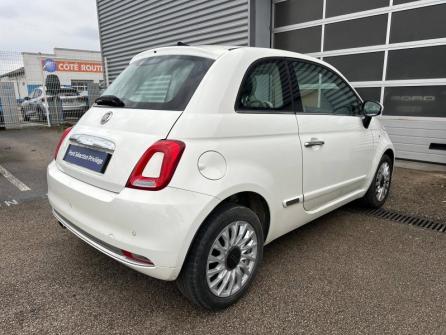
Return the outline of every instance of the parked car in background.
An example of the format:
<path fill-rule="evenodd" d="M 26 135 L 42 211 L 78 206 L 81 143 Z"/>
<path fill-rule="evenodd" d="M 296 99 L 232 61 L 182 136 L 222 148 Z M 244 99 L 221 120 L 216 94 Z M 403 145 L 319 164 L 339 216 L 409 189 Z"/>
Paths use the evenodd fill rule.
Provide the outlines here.
<path fill-rule="evenodd" d="M 262 259 L 264 245 L 300 226 L 358 198 L 368 206 L 376 208 L 383 205 L 389 192 L 394 162 L 394 147 L 378 118 L 383 106 L 376 102 L 363 100 L 340 73 L 327 63 L 305 55 L 280 50 L 244 47 L 201 46 L 197 47 L 180 46 L 150 50 L 137 55 L 75 126 L 64 132 L 56 149 L 54 159 L 48 166 L 48 198 L 57 220 L 74 234 L 100 251 L 135 270 L 162 280 L 177 280 L 180 291 L 195 304 L 210 309 L 225 308 L 239 299 L 251 284 Z M 298 272 L 290 281 L 299 282 Z"/>
<path fill-rule="evenodd" d="M 62 109 L 63 114 L 59 114 L 65 118 L 82 116 L 89 108 L 88 101 L 88 97 L 80 95 L 75 88 L 61 87 L 58 91 L 57 95 L 51 94 L 47 94 L 46 98 L 47 98 L 50 104 L 58 98 L 60 99 L 60 105 L 58 104 Z M 48 106 L 43 93 L 43 86 L 35 88 L 29 97 L 25 97 L 21 105 L 23 120 L 28 121 L 31 119 L 37 119 L 38 121 L 42 121 L 46 120 L 46 106 Z"/>

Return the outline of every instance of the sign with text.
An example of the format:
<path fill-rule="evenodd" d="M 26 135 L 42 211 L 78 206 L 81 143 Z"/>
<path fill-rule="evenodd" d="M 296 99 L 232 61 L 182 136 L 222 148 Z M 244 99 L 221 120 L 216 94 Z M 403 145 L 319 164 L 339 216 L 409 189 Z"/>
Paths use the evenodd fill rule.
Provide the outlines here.
<path fill-rule="evenodd" d="M 42 66 L 44 71 L 49 72 L 54 72 L 58 71 L 63 72 L 79 72 L 98 73 L 102 73 L 103 69 L 102 63 L 98 62 L 90 61 L 66 60 L 54 60 L 49 58 L 42 60 Z"/>

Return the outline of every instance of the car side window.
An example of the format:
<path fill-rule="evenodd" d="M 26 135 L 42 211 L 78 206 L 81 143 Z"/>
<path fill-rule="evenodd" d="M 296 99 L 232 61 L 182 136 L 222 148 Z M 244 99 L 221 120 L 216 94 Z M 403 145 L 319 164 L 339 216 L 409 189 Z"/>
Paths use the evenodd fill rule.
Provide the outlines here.
<path fill-rule="evenodd" d="M 304 113 L 309 113 L 330 114 L 355 116 L 360 114 L 360 110 L 361 102 L 355 93 L 347 83 L 338 75 L 332 71 L 322 66 L 312 63 L 295 61 L 291 63 L 291 71 L 293 71 L 296 77 L 299 89 L 300 98 Z"/>
<path fill-rule="evenodd" d="M 249 68 L 241 85 L 238 96 L 236 105 L 236 109 L 242 112 L 247 111 L 272 112 L 276 111 L 281 112 L 292 112 L 291 92 L 288 79 L 288 75 L 285 62 L 281 60 L 261 60 Z"/>

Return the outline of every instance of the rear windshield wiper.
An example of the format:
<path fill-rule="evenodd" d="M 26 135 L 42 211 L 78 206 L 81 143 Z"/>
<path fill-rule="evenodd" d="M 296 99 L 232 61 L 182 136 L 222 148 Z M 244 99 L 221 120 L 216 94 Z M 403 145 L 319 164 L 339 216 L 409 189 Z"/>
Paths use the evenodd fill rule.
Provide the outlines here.
<path fill-rule="evenodd" d="M 95 103 L 99 105 L 104 105 L 118 107 L 123 107 L 126 105 L 125 104 L 121 99 L 114 95 L 103 95 L 105 96 L 101 96 L 95 100 Z"/>

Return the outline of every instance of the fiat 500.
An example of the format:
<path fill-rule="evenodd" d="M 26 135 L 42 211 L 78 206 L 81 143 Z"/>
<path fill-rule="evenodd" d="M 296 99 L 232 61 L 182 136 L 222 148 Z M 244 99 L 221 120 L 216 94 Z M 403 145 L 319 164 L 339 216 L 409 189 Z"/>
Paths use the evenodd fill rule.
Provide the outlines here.
<path fill-rule="evenodd" d="M 378 102 L 364 101 L 335 68 L 319 60 L 300 54 L 280 50 L 244 47 L 199 46 L 178 46 L 149 50 L 137 55 L 75 126 L 64 132 L 48 167 L 48 198 L 56 218 L 64 227 L 95 248 L 132 269 L 162 280 L 176 281 L 180 290 L 191 302 L 208 309 L 222 309 L 237 301 L 248 289 L 262 260 L 264 245 L 293 230 L 356 199 L 371 207 L 381 207 L 388 196 L 394 161 L 394 151 L 391 141 L 376 116 L 382 112 L 382 106 Z"/>

